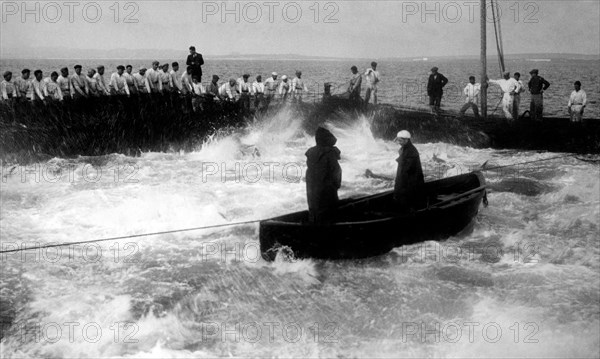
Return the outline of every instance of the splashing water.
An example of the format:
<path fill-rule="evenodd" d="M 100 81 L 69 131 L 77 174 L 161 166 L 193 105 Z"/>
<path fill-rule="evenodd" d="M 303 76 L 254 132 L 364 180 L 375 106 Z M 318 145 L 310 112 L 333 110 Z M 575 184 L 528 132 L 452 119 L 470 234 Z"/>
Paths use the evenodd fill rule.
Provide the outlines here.
<path fill-rule="evenodd" d="M 510 356 L 535 357 L 595 357 L 599 348 L 599 278 L 598 221 L 600 211 L 598 166 L 567 158 L 515 169 L 485 172 L 491 187 L 488 209 L 482 208 L 471 229 L 442 243 L 428 242 L 398 248 L 380 257 L 355 261 L 296 260 L 280 255 L 274 263 L 263 262 L 258 251 L 258 228 L 257 224 L 6 254 L 2 259 L 1 299 L 2 339 L 0 346 L 2 357 L 298 357 L 366 356 L 371 357 L 487 357 Z M 139 158 L 116 155 L 71 160 L 58 158 L 26 168 L 3 168 L 1 225 L 3 249 L 84 240 L 265 218 L 306 208 L 304 175 L 306 150 L 315 140 L 302 129 L 302 119 L 286 108 L 272 117 L 256 122 L 240 133 L 217 136 L 192 153 L 145 153 Z M 392 177 L 396 170 L 397 145 L 372 137 L 368 117 L 325 123 L 337 138 L 342 155 L 343 182 L 340 197 L 390 190 L 394 183 L 364 177 L 366 168 Z M 428 180 L 464 172 L 486 161 L 494 166 L 545 158 L 553 154 L 475 149 L 444 143 L 416 144 Z M 527 184 L 537 191 L 519 190 Z"/>

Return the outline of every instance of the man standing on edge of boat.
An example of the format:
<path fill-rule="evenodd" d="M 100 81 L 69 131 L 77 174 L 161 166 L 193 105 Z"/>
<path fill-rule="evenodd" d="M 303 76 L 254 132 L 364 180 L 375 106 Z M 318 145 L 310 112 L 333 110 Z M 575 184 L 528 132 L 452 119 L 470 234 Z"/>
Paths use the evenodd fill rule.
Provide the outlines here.
<path fill-rule="evenodd" d="M 360 98 L 362 79 L 362 77 L 358 70 L 356 66 L 351 66 L 352 77 L 349 84 L 348 90 L 350 102 L 358 106 L 360 105 L 361 98 Z"/>
<path fill-rule="evenodd" d="M 307 160 L 306 183 L 309 212 L 309 221 L 315 223 L 320 223 L 327 222 L 331 217 L 337 206 L 339 198 L 337 192 L 341 185 L 342 174 L 342 170 L 338 162 L 340 159 L 340 151 L 335 145 L 337 141 L 336 137 L 329 131 L 325 128 L 319 127 L 315 133 L 316 146 L 309 148 L 306 154 Z"/>
<path fill-rule="evenodd" d="M 514 94 L 518 87 L 518 84 L 515 79 L 510 77 L 510 73 L 508 71 L 503 73 L 503 79 L 495 80 L 485 79 L 490 83 L 496 84 L 500 87 L 503 92 L 502 107 L 504 113 L 507 120 L 512 121 L 514 120 L 513 115 L 513 110 Z"/>
<path fill-rule="evenodd" d="M 479 117 L 479 112 L 477 104 L 479 103 L 480 87 L 480 83 L 475 83 L 475 79 L 474 75 L 469 77 L 469 82 L 464 89 L 463 92 L 466 97 L 465 103 L 461 109 L 459 113 L 461 118 L 463 117 L 467 109 L 472 108 L 474 114 L 477 120 Z"/>
<path fill-rule="evenodd" d="M 404 130 L 397 133 L 395 142 L 400 143 L 399 156 L 396 160 L 398 163 L 397 172 L 395 180 L 394 193 L 394 199 L 401 211 L 414 211 L 420 209 L 423 205 L 423 197 L 424 178 L 419 153 L 410 140 L 411 136 L 408 131 Z"/>
<path fill-rule="evenodd" d="M 520 80 L 520 76 L 521 76 L 519 72 L 515 72 L 513 76 L 514 80 L 516 81 L 517 87 L 515 90 L 515 93 L 513 99 L 513 104 L 512 115 L 515 120 L 519 120 L 519 109 L 521 100 L 520 95 L 524 90 L 524 85 L 522 81 Z"/>
<path fill-rule="evenodd" d="M 4 71 L 3 76 L 4 80 L 0 84 L 1 96 L 2 96 L 1 100 L 6 101 L 12 100 L 18 98 L 17 90 L 16 87 L 12 81 L 12 72 L 8 71 Z"/>
<path fill-rule="evenodd" d="M 186 63 L 187 66 L 192 66 L 192 79 L 194 75 L 195 76 L 198 77 L 198 81 L 201 82 L 202 78 L 202 70 L 201 66 L 205 63 L 204 62 L 202 55 L 196 52 L 196 48 L 194 46 L 190 46 L 189 51 L 190 49 L 190 55 L 188 55 Z"/>
<path fill-rule="evenodd" d="M 538 69 L 534 69 L 530 71 L 531 78 L 528 85 L 531 95 L 530 112 L 530 116 L 532 120 L 537 121 L 541 121 L 543 117 L 543 93 L 551 84 L 542 77 L 538 75 L 539 73 Z"/>
<path fill-rule="evenodd" d="M 438 67 L 433 67 L 430 74 L 427 87 L 427 93 L 430 99 L 429 104 L 433 115 L 439 115 L 441 110 L 441 99 L 443 95 L 443 87 L 448 83 L 448 79 L 445 76 L 438 72 Z"/>
<path fill-rule="evenodd" d="M 574 86 L 574 91 L 572 91 L 568 104 L 568 111 L 570 115 L 571 122 L 581 122 L 584 110 L 587 103 L 587 96 L 585 91 L 581 89 L 581 81 L 575 81 Z"/>
<path fill-rule="evenodd" d="M 369 102 L 371 95 L 373 95 L 373 104 L 377 106 L 377 85 L 379 81 L 379 72 L 376 70 L 377 66 L 377 62 L 371 62 L 371 68 L 367 69 L 365 73 L 366 85 L 365 102 L 365 106 L 367 106 Z"/>

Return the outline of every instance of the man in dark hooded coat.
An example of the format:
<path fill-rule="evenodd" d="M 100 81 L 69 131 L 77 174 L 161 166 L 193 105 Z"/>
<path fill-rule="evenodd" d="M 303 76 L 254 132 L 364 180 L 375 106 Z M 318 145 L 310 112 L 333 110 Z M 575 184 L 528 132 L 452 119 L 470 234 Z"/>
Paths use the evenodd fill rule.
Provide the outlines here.
<path fill-rule="evenodd" d="M 337 206 L 338 198 L 337 191 L 341 185 L 342 170 L 338 162 L 340 158 L 340 150 L 334 146 L 337 141 L 336 137 L 329 131 L 325 128 L 319 127 L 316 132 L 316 146 L 312 147 L 306 152 L 307 160 L 307 170 L 306 175 L 307 197 L 311 222 L 322 222 L 328 219 Z"/>
<path fill-rule="evenodd" d="M 396 140 L 401 146 L 397 160 L 398 164 L 394 190 L 394 198 L 400 208 L 407 211 L 419 209 L 423 205 L 424 193 L 423 195 L 424 183 L 424 178 L 419 153 L 410 140 L 410 133 L 404 129 L 397 134 Z"/>

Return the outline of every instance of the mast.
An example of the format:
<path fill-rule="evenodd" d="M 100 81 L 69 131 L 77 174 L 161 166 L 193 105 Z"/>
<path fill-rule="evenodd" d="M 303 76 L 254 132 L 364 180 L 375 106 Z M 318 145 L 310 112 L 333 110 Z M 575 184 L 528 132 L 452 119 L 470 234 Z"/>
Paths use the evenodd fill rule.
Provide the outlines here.
<path fill-rule="evenodd" d="M 480 0 L 480 5 L 481 11 L 480 16 L 481 38 L 481 52 L 480 56 L 481 64 L 481 89 L 480 93 L 481 109 L 483 120 L 487 120 L 487 83 L 486 79 L 487 75 L 486 71 L 487 63 L 487 56 L 486 52 L 487 48 L 486 35 L 486 0 Z"/>

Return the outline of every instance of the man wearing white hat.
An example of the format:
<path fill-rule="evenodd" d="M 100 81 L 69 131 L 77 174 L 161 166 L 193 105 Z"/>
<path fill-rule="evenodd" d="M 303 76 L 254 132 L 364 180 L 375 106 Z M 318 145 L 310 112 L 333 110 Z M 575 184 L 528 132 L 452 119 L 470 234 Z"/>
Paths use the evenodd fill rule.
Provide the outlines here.
<path fill-rule="evenodd" d="M 267 103 L 268 105 L 272 99 L 274 97 L 279 86 L 279 82 L 277 79 L 278 74 L 275 72 L 273 72 L 271 77 L 265 80 L 264 84 Z"/>
<path fill-rule="evenodd" d="M 398 163 L 397 172 L 395 180 L 394 193 L 394 199 L 402 211 L 406 211 L 417 210 L 421 208 L 423 204 L 423 197 L 424 178 L 419 153 L 410 140 L 411 134 L 405 130 L 401 130 L 397 135 L 395 142 L 399 143 L 401 147 L 399 150 L 399 156 L 396 160 Z"/>
<path fill-rule="evenodd" d="M 503 92 L 502 107 L 504 113 L 506 118 L 510 121 L 514 121 L 513 114 L 513 107 L 514 95 L 519 85 L 515 79 L 510 77 L 510 72 L 503 72 L 503 79 L 495 80 L 488 80 L 488 82 L 499 85 Z"/>
<path fill-rule="evenodd" d="M 288 80 L 288 77 L 284 74 L 281 79 L 283 80 L 280 82 L 278 91 L 280 98 L 282 101 L 286 101 L 291 90 L 291 84 Z"/>

